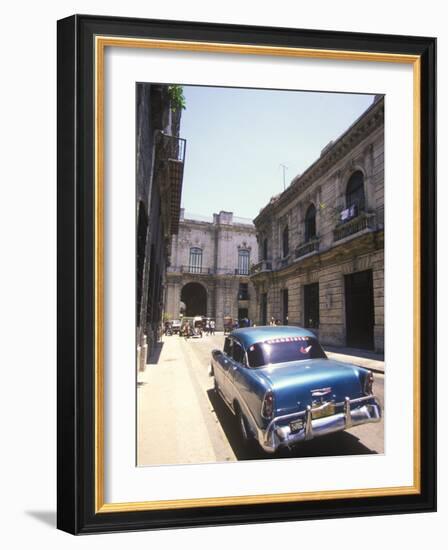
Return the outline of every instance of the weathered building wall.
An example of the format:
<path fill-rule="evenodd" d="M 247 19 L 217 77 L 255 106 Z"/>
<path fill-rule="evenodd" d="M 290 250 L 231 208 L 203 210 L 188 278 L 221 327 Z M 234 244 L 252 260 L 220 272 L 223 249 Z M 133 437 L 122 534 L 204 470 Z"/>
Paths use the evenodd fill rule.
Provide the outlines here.
<path fill-rule="evenodd" d="M 383 350 L 384 330 L 384 101 L 378 97 L 373 105 L 335 142 L 326 147 L 317 161 L 301 175 L 294 179 L 289 187 L 280 195 L 273 197 L 255 220 L 259 245 L 259 264 L 253 268 L 251 279 L 256 288 L 258 323 L 263 323 L 262 294 L 267 293 L 267 320 L 285 318 L 283 291 L 287 289 L 287 319 L 290 324 L 307 325 L 305 295 L 309 285 L 317 282 L 319 307 L 317 326 L 310 326 L 326 344 L 348 345 L 348 341 L 359 341 L 352 334 L 357 330 L 352 326 L 357 315 L 365 323 L 357 300 L 366 300 L 366 308 L 370 316 L 370 303 L 366 295 L 372 293 L 372 313 L 373 319 L 372 344 L 364 344 L 377 350 Z M 315 207 L 315 234 L 310 238 L 307 234 L 307 213 Z M 356 177 L 362 182 L 362 190 L 353 195 L 349 193 L 349 186 L 355 187 Z M 357 206 L 356 210 L 350 210 L 350 218 L 342 220 L 351 199 Z M 284 254 L 284 235 L 287 228 L 289 250 Z M 263 242 L 267 239 L 267 257 L 265 259 Z"/>
<path fill-rule="evenodd" d="M 137 359 L 140 370 L 145 367 L 146 361 L 158 336 L 162 313 L 163 293 L 166 268 L 169 259 L 171 235 L 177 231 L 180 206 L 180 190 L 182 186 L 184 155 L 184 140 L 179 139 L 180 117 L 181 111 L 173 108 L 170 97 L 169 86 L 138 83 L 136 89 L 136 216 L 137 220 L 136 235 L 137 244 L 136 273 L 136 325 Z"/>

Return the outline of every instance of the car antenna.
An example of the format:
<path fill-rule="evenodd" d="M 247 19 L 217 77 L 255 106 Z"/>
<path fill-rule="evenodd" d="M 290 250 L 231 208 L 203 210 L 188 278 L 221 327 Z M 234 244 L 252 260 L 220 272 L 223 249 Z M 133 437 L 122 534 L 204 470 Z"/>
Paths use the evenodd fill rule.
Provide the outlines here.
<path fill-rule="evenodd" d="M 283 172 L 283 190 L 287 189 L 286 188 L 286 170 L 289 168 L 284 164 L 280 163 L 279 167 L 280 166 L 282 168 Z"/>

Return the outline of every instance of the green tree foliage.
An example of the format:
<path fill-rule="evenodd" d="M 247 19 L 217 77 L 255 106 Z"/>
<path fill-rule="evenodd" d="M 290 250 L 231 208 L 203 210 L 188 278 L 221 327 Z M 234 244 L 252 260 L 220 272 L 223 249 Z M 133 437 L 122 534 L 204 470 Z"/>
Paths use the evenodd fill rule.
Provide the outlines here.
<path fill-rule="evenodd" d="M 169 95 L 171 102 L 171 107 L 174 112 L 180 109 L 186 109 L 186 103 L 185 98 L 183 92 L 183 87 L 179 85 L 172 85 L 168 87 Z"/>

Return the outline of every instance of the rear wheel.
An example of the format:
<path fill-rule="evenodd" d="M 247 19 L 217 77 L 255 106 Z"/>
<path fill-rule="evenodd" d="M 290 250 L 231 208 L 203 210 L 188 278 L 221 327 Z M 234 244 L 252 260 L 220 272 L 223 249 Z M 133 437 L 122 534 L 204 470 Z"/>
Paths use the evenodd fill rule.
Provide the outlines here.
<path fill-rule="evenodd" d="M 238 419 L 240 430 L 241 435 L 244 442 L 246 445 L 250 440 L 252 438 L 250 438 L 247 426 L 246 420 L 244 416 L 240 410 L 238 414 Z"/>
<path fill-rule="evenodd" d="M 249 447 L 253 446 L 255 440 L 251 432 L 246 418 L 238 405 L 237 407 L 237 411 L 236 415 L 240 433 L 243 442 L 245 447 Z"/>

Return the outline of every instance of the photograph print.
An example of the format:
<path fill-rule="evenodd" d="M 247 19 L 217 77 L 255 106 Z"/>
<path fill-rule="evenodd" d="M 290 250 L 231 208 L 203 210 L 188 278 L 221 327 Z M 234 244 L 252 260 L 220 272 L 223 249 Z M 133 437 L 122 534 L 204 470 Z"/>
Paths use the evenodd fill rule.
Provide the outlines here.
<path fill-rule="evenodd" d="M 374 454 L 384 454 L 384 103 L 384 95 L 181 85 L 140 82 L 136 84 L 136 375 L 137 408 L 136 461 L 138 466 L 215 463 L 251 460 Z"/>

